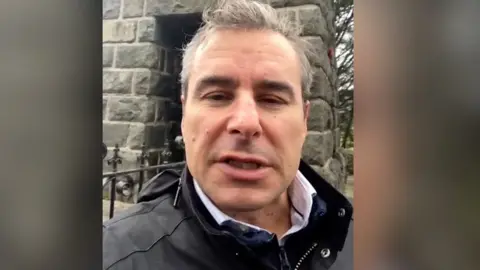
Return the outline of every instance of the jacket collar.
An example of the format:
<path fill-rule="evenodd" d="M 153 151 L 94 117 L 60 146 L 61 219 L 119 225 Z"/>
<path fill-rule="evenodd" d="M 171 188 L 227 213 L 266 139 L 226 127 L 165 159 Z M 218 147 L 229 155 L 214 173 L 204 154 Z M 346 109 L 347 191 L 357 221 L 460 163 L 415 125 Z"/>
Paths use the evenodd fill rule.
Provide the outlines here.
<path fill-rule="evenodd" d="M 312 209 L 314 198 L 316 196 L 316 191 L 307 179 L 298 171 L 288 191 L 293 210 L 292 212 L 292 216 L 297 216 L 301 218 L 292 219 L 293 227 L 305 227 L 308 222 Z M 209 212 L 214 218 L 219 225 L 223 224 L 225 222 L 230 221 L 257 231 L 264 230 L 256 226 L 239 221 L 229 216 L 216 207 L 216 206 L 203 191 L 197 181 L 194 178 L 194 187 L 197 194 Z"/>
<path fill-rule="evenodd" d="M 324 238 L 328 239 L 333 248 L 339 251 L 343 249 L 348 233 L 349 227 L 353 214 L 353 206 L 345 196 L 319 175 L 316 171 L 301 159 L 299 169 L 310 182 L 316 190 L 318 195 L 326 202 L 328 211 L 325 216 L 324 231 L 320 232 Z"/>
<path fill-rule="evenodd" d="M 330 243 L 331 247 L 337 250 L 342 250 L 348 233 L 349 226 L 353 213 L 353 206 L 344 195 L 337 190 L 317 173 L 305 162 L 300 160 L 299 170 L 317 191 L 317 195 L 326 203 L 328 211 L 322 220 L 322 230 L 314 230 L 318 236 Z M 186 166 L 181 176 L 177 196 L 178 197 L 181 189 L 181 195 L 186 204 L 188 211 L 192 213 L 198 220 L 200 224 L 206 232 L 215 235 L 226 235 L 222 233 L 219 226 L 215 226 L 216 222 L 204 206 L 195 190 L 193 182 L 193 178 Z"/>

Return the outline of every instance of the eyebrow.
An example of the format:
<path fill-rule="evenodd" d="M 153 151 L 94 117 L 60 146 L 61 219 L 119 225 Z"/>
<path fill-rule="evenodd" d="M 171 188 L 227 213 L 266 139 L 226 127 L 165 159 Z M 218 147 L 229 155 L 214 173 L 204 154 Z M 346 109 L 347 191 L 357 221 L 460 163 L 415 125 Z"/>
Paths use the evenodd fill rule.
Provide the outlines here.
<path fill-rule="evenodd" d="M 206 90 L 210 87 L 215 86 L 228 89 L 236 89 L 239 84 L 238 80 L 231 77 L 218 75 L 209 75 L 211 76 L 206 76 L 200 79 L 198 84 L 194 89 L 194 96 L 198 97 Z M 270 91 L 282 93 L 286 94 L 290 100 L 294 100 L 295 96 L 293 87 L 289 83 L 285 82 L 265 79 L 263 79 L 254 83 L 254 88 L 263 91 Z"/>
<path fill-rule="evenodd" d="M 234 89 L 238 86 L 239 82 L 236 80 L 230 77 L 217 75 L 212 75 L 201 78 L 198 83 L 194 90 L 194 95 L 198 97 L 200 95 L 207 89 L 212 86 L 216 86 L 229 89 Z"/>
<path fill-rule="evenodd" d="M 254 88 L 257 89 L 265 90 L 287 94 L 290 100 L 294 100 L 295 98 L 294 90 L 292 86 L 289 83 L 280 81 L 276 81 L 265 79 L 262 80 L 255 83 Z"/>

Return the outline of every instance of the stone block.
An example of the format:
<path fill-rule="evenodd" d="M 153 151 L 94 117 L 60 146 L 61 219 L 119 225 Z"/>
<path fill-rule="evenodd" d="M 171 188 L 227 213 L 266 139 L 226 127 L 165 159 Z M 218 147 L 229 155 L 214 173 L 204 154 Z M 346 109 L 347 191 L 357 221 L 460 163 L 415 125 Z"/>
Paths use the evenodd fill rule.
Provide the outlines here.
<path fill-rule="evenodd" d="M 132 79 L 132 72 L 126 71 L 107 71 L 103 70 L 103 92 L 108 93 L 115 93 L 124 94 L 131 93 Z"/>
<path fill-rule="evenodd" d="M 321 9 L 323 14 L 326 14 L 326 12 L 328 9 L 330 5 L 327 3 L 332 0 L 285 0 L 285 6 L 296 6 L 312 4 L 318 5 Z"/>
<path fill-rule="evenodd" d="M 335 21 L 335 13 L 333 10 L 329 10 L 326 16 L 327 28 L 329 35 L 328 39 L 326 39 L 327 43 L 329 46 L 334 47 L 336 42 L 335 37 L 336 30 Z"/>
<path fill-rule="evenodd" d="M 265 3 L 270 5 L 271 6 L 275 8 L 280 7 L 282 7 L 286 4 L 284 3 L 288 0 L 259 0 L 259 2 Z"/>
<path fill-rule="evenodd" d="M 158 69 L 159 57 L 159 48 L 157 45 L 149 43 L 144 44 L 128 45 L 119 45 L 117 48 L 116 67 L 121 68 L 147 68 Z"/>
<path fill-rule="evenodd" d="M 315 172 L 319 174 L 319 175 L 323 177 L 322 172 L 322 167 L 317 165 L 310 165 Z"/>
<path fill-rule="evenodd" d="M 305 142 L 303 146 L 302 155 L 306 162 L 312 165 L 316 165 L 323 166 L 329 158 L 331 158 L 333 154 L 333 148 L 334 144 L 332 130 L 322 132 L 312 131 L 308 132 Z"/>
<path fill-rule="evenodd" d="M 294 25 L 297 26 L 299 25 L 297 10 L 296 8 L 292 8 L 286 7 L 288 8 L 278 8 L 276 9 L 277 13 L 280 17 L 288 17 L 290 22 Z"/>
<path fill-rule="evenodd" d="M 114 19 L 118 18 L 120 14 L 121 0 L 103 0 L 103 19 Z"/>
<path fill-rule="evenodd" d="M 309 59 L 312 65 L 323 68 L 324 71 L 326 75 L 330 78 L 332 78 L 333 74 L 333 70 L 328 57 L 328 51 L 326 45 L 323 41 L 321 37 L 311 36 L 306 36 L 308 37 L 303 37 L 304 40 L 308 42 L 311 46 L 313 50 L 313 55 L 309 55 Z"/>
<path fill-rule="evenodd" d="M 129 132 L 129 124 L 121 123 L 120 123 L 103 122 L 103 141 L 107 146 L 108 147 L 112 147 L 116 144 L 118 143 L 120 147 L 124 146 L 128 136 Z"/>
<path fill-rule="evenodd" d="M 169 75 L 162 74 L 154 70 L 145 70 L 143 71 L 139 71 L 135 73 L 133 81 L 134 85 L 134 93 L 140 95 L 151 95 L 167 97 L 172 95 L 175 83 L 173 77 Z"/>
<path fill-rule="evenodd" d="M 298 16 L 300 23 L 303 27 L 302 35 L 308 36 L 312 35 L 316 35 L 321 36 L 328 39 L 328 35 L 327 25 L 325 19 L 319 6 L 315 5 L 305 5 L 297 7 Z"/>
<path fill-rule="evenodd" d="M 140 151 L 131 150 L 131 149 L 123 147 L 124 148 L 120 148 L 120 150 L 118 154 L 123 162 L 117 166 L 119 170 L 124 170 L 138 168 L 139 165 L 137 159 L 140 153 L 139 154 Z M 104 159 L 103 166 L 103 172 L 111 172 L 112 170 L 112 166 L 107 164 L 107 160 L 113 156 L 113 147 L 109 147 L 106 158 Z"/>
<path fill-rule="evenodd" d="M 334 178 L 340 181 L 344 178 L 343 174 L 343 166 L 341 162 L 337 159 L 336 158 L 332 158 L 328 164 L 329 169 L 332 173 L 334 176 Z"/>
<path fill-rule="evenodd" d="M 332 108 L 325 101 L 321 99 L 315 100 L 310 100 L 310 112 L 309 117 L 307 122 L 308 130 L 311 131 L 317 131 L 321 132 L 323 131 L 332 129 L 333 123 L 333 119 Z"/>
<path fill-rule="evenodd" d="M 331 161 L 329 160 L 324 166 L 312 165 L 312 168 L 325 180 L 332 186 L 336 188 L 337 188 L 339 179 L 336 178 L 334 173 L 333 173 L 330 171 L 328 163 Z"/>
<path fill-rule="evenodd" d="M 338 127 L 340 123 L 340 116 L 339 109 L 334 109 L 336 108 L 332 109 L 333 115 L 333 122 L 332 129 Z"/>
<path fill-rule="evenodd" d="M 330 38 L 326 39 L 327 43 L 331 45 L 331 46 L 335 46 L 335 9 L 333 5 L 333 1 L 327 0 L 314 0 L 317 5 L 321 8 L 323 16 L 325 20 L 329 37 Z"/>
<path fill-rule="evenodd" d="M 155 115 L 155 105 L 154 101 L 144 97 L 111 97 L 108 108 L 108 120 L 113 121 L 120 121 L 143 122 L 141 123 L 149 122 L 153 122 Z"/>
<path fill-rule="evenodd" d="M 127 137 L 126 145 L 131 149 L 141 149 L 142 145 L 145 141 L 145 133 L 146 125 L 142 124 L 138 124 L 136 123 L 130 125 L 128 139 Z"/>
<path fill-rule="evenodd" d="M 106 110 L 108 99 L 104 97 L 103 99 L 102 110 L 102 119 L 106 118 L 105 117 Z"/>
<path fill-rule="evenodd" d="M 113 63 L 114 53 L 114 46 L 103 46 L 102 54 L 103 62 L 103 67 L 112 67 Z"/>
<path fill-rule="evenodd" d="M 342 137 L 340 136 L 342 136 L 341 129 L 339 128 L 335 128 L 334 131 L 334 137 L 335 147 L 333 148 L 338 149 L 339 149 L 341 145 L 341 141 Z"/>
<path fill-rule="evenodd" d="M 138 95 L 138 94 L 142 95 L 143 94 L 149 94 L 149 91 L 151 87 L 152 83 L 151 81 L 152 71 L 148 70 L 144 70 L 142 71 L 138 71 L 134 73 L 133 80 L 133 93 Z"/>
<path fill-rule="evenodd" d="M 103 43 L 117 43 L 134 42 L 136 37 L 136 21 L 114 20 L 103 20 Z"/>
<path fill-rule="evenodd" d="M 338 106 L 339 104 L 339 93 L 338 91 L 334 91 L 334 95 L 333 104 L 334 106 Z M 336 78 L 336 75 L 335 74 L 331 75 L 335 78 Z"/>
<path fill-rule="evenodd" d="M 330 83 L 329 79 L 323 70 L 324 69 L 318 68 L 314 68 L 313 80 L 311 90 L 311 98 L 321 98 L 328 102 L 328 103 L 332 103 L 334 98 L 334 90 L 331 84 Z"/>
<path fill-rule="evenodd" d="M 345 192 L 346 181 L 346 177 L 342 171 L 343 170 L 343 166 L 339 160 L 335 158 L 330 158 L 324 166 L 312 166 L 317 173 L 341 193 Z"/>
<path fill-rule="evenodd" d="M 144 0 L 124 0 L 123 3 L 123 18 L 141 17 L 143 14 Z"/>
<path fill-rule="evenodd" d="M 348 175 L 346 165 L 347 167 L 347 163 L 345 158 L 342 152 L 338 151 L 335 151 L 332 160 L 329 164 L 329 168 L 332 173 L 337 176 L 338 176 L 338 184 L 337 189 L 343 193 L 345 191 L 348 179 Z"/>
<path fill-rule="evenodd" d="M 151 42 L 155 41 L 156 29 L 156 20 L 152 17 L 153 18 L 148 18 L 142 19 L 138 21 L 138 34 L 137 34 L 139 43 L 140 42 Z"/>
<path fill-rule="evenodd" d="M 334 86 L 336 87 L 337 76 L 335 72 L 328 56 L 328 52 L 326 44 L 323 42 L 322 38 L 318 37 L 304 37 L 304 40 L 308 41 L 312 46 L 314 50 L 314 54 L 309 57 L 309 59 L 312 65 L 322 69 Z M 337 91 L 333 91 L 334 97 Z M 335 102 L 335 96 L 334 99 Z"/>
<path fill-rule="evenodd" d="M 343 156 L 345 159 L 346 171 L 348 175 L 353 175 L 354 173 L 354 150 L 352 149 L 346 149 L 342 148 L 338 150 L 343 154 Z"/>
<path fill-rule="evenodd" d="M 146 16 L 157 16 L 173 14 L 182 14 L 197 13 L 203 11 L 204 7 L 206 6 L 207 2 L 211 2 L 211 0 L 161 0 L 163 1 L 155 0 L 146 0 L 145 5 L 146 3 Z"/>

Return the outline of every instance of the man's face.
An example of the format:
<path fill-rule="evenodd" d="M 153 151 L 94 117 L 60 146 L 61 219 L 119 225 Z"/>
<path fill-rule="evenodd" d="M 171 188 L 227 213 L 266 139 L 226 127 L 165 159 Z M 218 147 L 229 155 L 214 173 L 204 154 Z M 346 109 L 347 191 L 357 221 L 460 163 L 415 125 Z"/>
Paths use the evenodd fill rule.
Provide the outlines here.
<path fill-rule="evenodd" d="M 294 178 L 299 165 L 302 147 L 307 131 L 308 103 L 302 103 L 300 63 L 293 48 L 287 40 L 279 34 L 268 31 L 221 30 L 216 32 L 196 53 L 189 80 L 186 97 L 182 97 L 183 107 L 182 132 L 185 144 L 187 164 L 191 173 L 207 195 L 218 207 L 225 211 L 254 211 L 273 203 L 284 193 Z"/>

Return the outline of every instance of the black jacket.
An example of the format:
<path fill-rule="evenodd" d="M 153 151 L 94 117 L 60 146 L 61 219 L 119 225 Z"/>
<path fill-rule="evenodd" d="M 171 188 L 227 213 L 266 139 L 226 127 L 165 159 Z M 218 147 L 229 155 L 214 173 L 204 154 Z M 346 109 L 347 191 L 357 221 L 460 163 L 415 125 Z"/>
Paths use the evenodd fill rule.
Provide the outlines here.
<path fill-rule="evenodd" d="M 295 270 L 328 269 L 349 270 L 353 269 L 352 227 L 351 220 L 353 208 L 350 202 L 316 173 L 312 168 L 302 161 L 299 169 L 312 184 L 319 196 L 326 203 L 327 209 L 326 213 L 320 217 L 312 218 L 307 227 L 293 235 L 286 241 L 284 249 L 280 249 L 276 238 L 270 241 L 254 245 L 247 245 L 235 234 L 218 226 L 200 200 L 193 187 L 192 177 L 186 168 L 181 175 L 173 171 L 164 171 L 147 184 L 140 195 L 138 203 L 103 224 L 103 269 L 128 270 L 126 269 L 151 270 L 264 270 L 268 269 Z"/>

